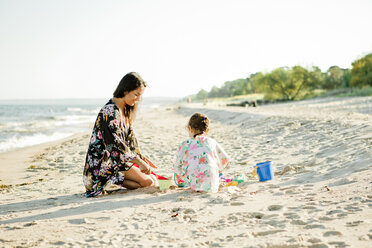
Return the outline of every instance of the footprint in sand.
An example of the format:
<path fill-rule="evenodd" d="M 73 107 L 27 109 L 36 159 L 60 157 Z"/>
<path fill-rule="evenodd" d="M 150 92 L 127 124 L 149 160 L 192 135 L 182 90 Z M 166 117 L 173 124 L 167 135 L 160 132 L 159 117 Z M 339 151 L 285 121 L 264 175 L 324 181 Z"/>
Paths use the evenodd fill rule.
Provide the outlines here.
<path fill-rule="evenodd" d="M 187 214 L 185 214 L 185 211 L 182 215 L 182 218 L 181 219 L 175 218 L 172 219 L 176 219 L 180 220 L 183 219 L 183 221 L 188 222 L 194 223 L 198 222 L 197 217 L 197 215 L 193 214 L 192 211 L 195 211 L 194 210 L 190 211 L 187 211 Z"/>
<path fill-rule="evenodd" d="M 315 244 L 308 246 L 305 247 L 309 248 L 328 248 L 329 246 L 325 244 L 321 243 L 317 244 Z"/>
<path fill-rule="evenodd" d="M 186 209 L 182 212 L 185 214 L 195 214 L 196 212 L 194 209 L 190 208 Z"/>
<path fill-rule="evenodd" d="M 367 235 L 370 241 L 371 239 L 372 241 L 372 234 L 367 234 Z"/>
<path fill-rule="evenodd" d="M 192 237 L 194 238 L 207 237 L 208 235 L 203 233 L 198 230 L 192 230 L 191 233 L 192 233 Z"/>
<path fill-rule="evenodd" d="M 217 197 L 215 198 L 210 200 L 209 203 L 214 204 L 221 204 L 230 202 L 228 200 L 221 197 Z"/>
<path fill-rule="evenodd" d="M 286 230 L 279 229 L 277 230 L 273 230 L 265 231 L 261 232 L 253 233 L 254 236 L 265 236 L 270 235 L 281 232 L 286 232 Z"/>
<path fill-rule="evenodd" d="M 130 229 L 129 228 L 127 224 L 122 224 L 120 225 L 121 229 L 126 230 Z"/>
<path fill-rule="evenodd" d="M 337 236 L 342 236 L 342 233 L 338 231 L 328 231 L 324 233 L 323 234 L 324 237 Z"/>
<path fill-rule="evenodd" d="M 71 219 L 67 221 L 71 224 L 85 224 L 86 223 L 85 219 Z"/>
<path fill-rule="evenodd" d="M 272 205 L 268 207 L 268 210 L 271 211 L 277 211 L 282 209 L 284 207 L 281 205 Z"/>
<path fill-rule="evenodd" d="M 274 227 L 285 229 L 286 227 L 286 225 L 287 221 L 285 220 L 276 220 L 272 219 L 264 222 L 262 223 L 267 224 Z"/>
<path fill-rule="evenodd" d="M 238 216 L 234 214 L 230 214 L 228 218 L 226 219 L 231 223 L 238 223 L 243 222 L 243 218 L 240 218 L 243 216 L 239 216 L 238 214 Z"/>
<path fill-rule="evenodd" d="M 274 219 L 280 216 L 278 215 L 280 214 L 267 214 L 265 215 L 261 218 L 265 220 L 270 219 Z"/>
<path fill-rule="evenodd" d="M 344 212 L 344 213 L 337 214 L 337 217 L 342 218 L 348 216 L 348 214 Z"/>
<path fill-rule="evenodd" d="M 355 203 L 351 204 L 350 204 L 345 207 L 344 206 L 344 210 L 346 210 L 351 213 L 353 213 L 357 212 L 362 211 L 362 209 L 355 206 Z"/>
<path fill-rule="evenodd" d="M 89 238 L 84 241 L 88 242 L 92 242 L 97 240 L 98 239 L 94 236 L 90 236 Z"/>
<path fill-rule="evenodd" d="M 330 221 L 335 219 L 333 218 L 331 218 L 327 216 L 324 216 L 317 218 L 321 221 Z"/>
<path fill-rule="evenodd" d="M 323 241 L 317 238 L 311 238 L 307 240 L 309 243 L 313 243 L 313 244 L 317 243 L 321 243 L 319 242 Z"/>
<path fill-rule="evenodd" d="M 322 211 L 314 206 L 310 206 L 312 205 L 308 206 L 304 206 L 302 209 L 308 210 L 307 211 L 309 214 L 321 212 L 319 211 Z"/>
<path fill-rule="evenodd" d="M 337 215 L 338 217 L 342 217 L 347 216 L 347 213 L 341 210 L 331 210 L 327 212 L 326 211 L 326 215 L 330 215 L 332 216 Z"/>
<path fill-rule="evenodd" d="M 309 224 L 311 225 L 307 225 L 306 224 L 305 229 L 325 229 L 325 226 L 320 224 Z"/>
<path fill-rule="evenodd" d="M 307 223 L 302 220 L 296 219 L 298 220 L 292 220 L 290 223 L 290 224 L 295 225 L 306 225 Z"/>
<path fill-rule="evenodd" d="M 257 212 L 253 212 L 251 213 L 247 213 L 249 214 L 251 218 L 262 219 L 265 215 L 263 213 Z"/>
<path fill-rule="evenodd" d="M 328 242 L 328 244 L 334 246 L 338 248 L 346 247 L 350 246 L 348 245 L 344 242 L 336 241 L 330 241 L 332 242 Z"/>
<path fill-rule="evenodd" d="M 283 214 L 287 219 L 300 219 L 300 217 L 297 213 L 291 212 L 287 212 Z"/>
<path fill-rule="evenodd" d="M 288 195 L 295 194 L 299 194 L 298 189 L 298 187 L 291 186 L 291 187 L 280 188 L 280 191 L 284 191 L 285 194 L 290 194 Z"/>
<path fill-rule="evenodd" d="M 311 210 L 318 209 L 314 206 L 311 205 L 313 204 L 307 204 L 307 206 L 304 206 L 300 208 L 303 209 Z"/>
<path fill-rule="evenodd" d="M 346 226 L 349 227 L 353 227 L 358 226 L 365 221 L 353 221 L 351 222 L 346 222 Z"/>
<path fill-rule="evenodd" d="M 63 241 L 58 241 L 51 244 L 58 246 L 61 246 L 67 244 Z"/>
<path fill-rule="evenodd" d="M 313 187 L 303 187 L 303 190 L 306 191 L 310 191 L 314 190 Z"/>

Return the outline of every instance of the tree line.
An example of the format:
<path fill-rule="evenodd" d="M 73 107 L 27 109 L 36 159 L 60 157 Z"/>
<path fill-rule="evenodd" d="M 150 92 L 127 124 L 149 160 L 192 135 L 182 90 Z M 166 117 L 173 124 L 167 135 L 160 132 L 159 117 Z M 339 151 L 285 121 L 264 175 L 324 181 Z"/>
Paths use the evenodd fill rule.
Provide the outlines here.
<path fill-rule="evenodd" d="M 247 78 L 243 79 L 238 79 L 226 82 L 220 87 L 213 86 L 209 92 L 202 89 L 193 97 L 199 100 L 204 100 L 209 98 L 228 97 L 257 93 L 264 94 L 264 99 L 271 100 L 299 100 L 315 96 L 316 89 L 323 92 L 335 89 L 356 87 L 360 88 L 372 86 L 372 53 L 371 53 L 353 62 L 351 69 L 344 69 L 337 66 L 331 66 L 326 72 L 322 72 L 318 67 L 314 66 L 310 68 L 306 68 L 297 65 L 292 67 L 283 67 L 277 68 L 269 72 L 259 72 L 252 74 Z"/>

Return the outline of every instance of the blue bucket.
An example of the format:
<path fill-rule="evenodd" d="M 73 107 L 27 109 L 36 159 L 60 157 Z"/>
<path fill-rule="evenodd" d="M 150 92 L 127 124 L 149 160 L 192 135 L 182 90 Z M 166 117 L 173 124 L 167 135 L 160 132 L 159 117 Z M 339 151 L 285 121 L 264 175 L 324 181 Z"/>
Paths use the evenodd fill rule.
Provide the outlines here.
<path fill-rule="evenodd" d="M 272 167 L 272 161 L 268 161 L 260 163 L 259 163 L 255 166 L 257 169 L 257 173 L 259 177 L 259 181 L 265 181 L 274 179 L 274 173 Z"/>

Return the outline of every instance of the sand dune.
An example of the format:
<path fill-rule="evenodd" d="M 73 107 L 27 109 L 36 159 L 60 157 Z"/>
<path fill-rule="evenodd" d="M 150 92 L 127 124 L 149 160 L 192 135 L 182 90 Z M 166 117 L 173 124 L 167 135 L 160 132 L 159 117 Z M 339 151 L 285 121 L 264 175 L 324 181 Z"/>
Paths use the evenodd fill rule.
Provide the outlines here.
<path fill-rule="evenodd" d="M 177 145 L 187 137 L 186 124 L 189 116 L 195 112 L 203 112 L 212 119 L 210 136 L 218 141 L 232 158 L 232 162 L 223 175 L 230 178 L 243 173 L 248 180 L 233 187 L 222 187 L 217 194 L 193 193 L 189 190 L 175 187 L 162 192 L 157 188 L 149 188 L 132 191 L 123 190 L 102 197 L 85 199 L 81 175 L 90 134 L 82 134 L 32 150 L 31 155 L 27 148 L 17 151 L 18 156 L 27 158 L 22 162 L 11 160 L 8 153 L 1 155 L 0 173 L 0 246 L 9 247 L 199 247 L 372 247 L 372 97 L 352 98 L 322 99 L 263 106 L 255 108 L 224 107 L 213 104 L 201 105 L 196 104 L 164 107 L 139 114 L 135 124 L 135 130 L 143 153 L 149 156 L 158 166 L 157 174 L 170 176 L 173 157 Z M 260 183 L 251 173 L 255 163 L 272 160 L 275 166 L 275 180 Z M 17 178 L 28 181 L 9 181 L 14 174 Z M 18 168 L 8 171 L 7 166 Z"/>

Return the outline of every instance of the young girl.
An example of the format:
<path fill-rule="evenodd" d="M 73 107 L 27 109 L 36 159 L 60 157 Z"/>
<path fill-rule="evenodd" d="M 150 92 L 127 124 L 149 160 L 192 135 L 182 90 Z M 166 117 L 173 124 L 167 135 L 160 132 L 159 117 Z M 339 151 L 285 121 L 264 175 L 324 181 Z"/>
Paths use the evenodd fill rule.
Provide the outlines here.
<path fill-rule="evenodd" d="M 177 151 L 173 167 L 175 175 L 176 182 L 179 186 L 182 183 L 185 187 L 190 187 L 195 191 L 217 192 L 219 188 L 219 173 L 231 162 L 229 157 L 218 143 L 214 139 L 207 137 L 209 129 L 209 120 L 207 116 L 200 113 L 194 113 L 191 117 L 187 126 L 190 138 L 182 142 Z"/>

